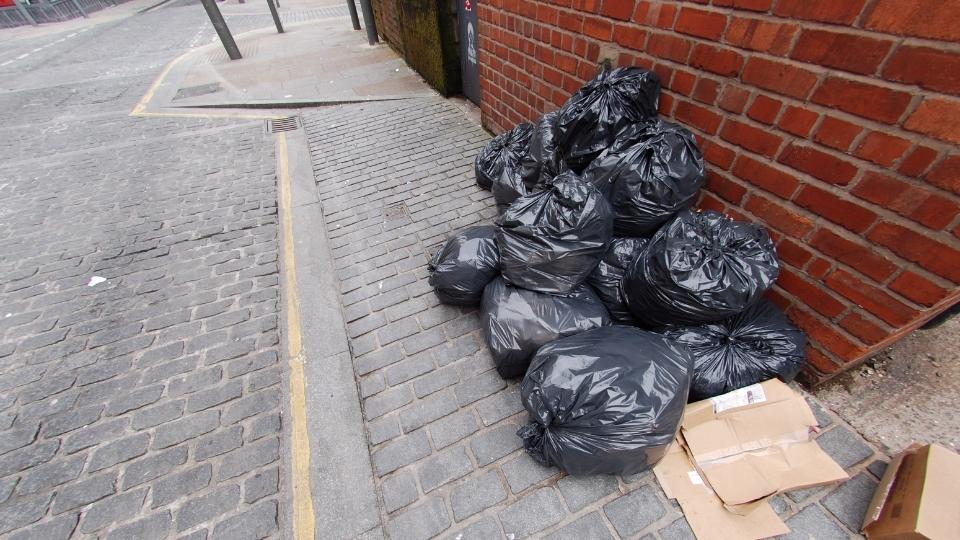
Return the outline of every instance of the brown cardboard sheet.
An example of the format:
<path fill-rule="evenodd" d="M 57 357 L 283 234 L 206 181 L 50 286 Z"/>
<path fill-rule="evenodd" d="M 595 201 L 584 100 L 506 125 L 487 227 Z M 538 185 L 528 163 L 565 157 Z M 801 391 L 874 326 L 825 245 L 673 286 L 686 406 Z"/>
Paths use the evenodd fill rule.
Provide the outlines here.
<path fill-rule="evenodd" d="M 738 513 L 751 512 L 751 508 L 734 508 L 739 505 L 749 504 L 788 490 L 812 487 L 847 479 L 848 475 L 810 438 L 817 425 L 816 419 L 803 397 L 778 380 L 774 379 L 714 398 L 688 405 L 681 431 L 692 461 L 706 482 L 731 510 Z"/>
<path fill-rule="evenodd" d="M 668 453 L 654 469 L 654 473 L 667 496 L 677 500 L 692 530 L 699 540 L 752 540 L 785 534 L 790 531 L 769 505 L 764 501 L 750 512 L 744 515 L 728 511 L 722 502 L 702 480 L 680 444 L 674 444 Z"/>

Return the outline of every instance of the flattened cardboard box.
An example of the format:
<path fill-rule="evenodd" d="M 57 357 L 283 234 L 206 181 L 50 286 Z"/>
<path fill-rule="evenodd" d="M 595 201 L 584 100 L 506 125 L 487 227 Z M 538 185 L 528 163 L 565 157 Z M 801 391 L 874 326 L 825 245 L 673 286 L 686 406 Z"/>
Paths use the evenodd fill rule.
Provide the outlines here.
<path fill-rule="evenodd" d="M 667 496 L 677 500 L 698 540 L 752 540 L 785 534 L 790 531 L 766 501 L 769 497 L 780 492 L 830 483 L 849 478 L 844 471 L 810 439 L 817 422 L 805 399 L 779 380 L 771 380 L 710 399 L 688 405 L 677 441 L 654 471 Z"/>
<path fill-rule="evenodd" d="M 869 540 L 905 540 L 909 539 L 952 540 L 960 538 L 960 456 L 941 446 L 935 445 L 914 445 L 893 459 L 876 490 L 865 517 L 864 531 Z"/>
<path fill-rule="evenodd" d="M 805 399 L 779 380 L 774 379 L 720 396 L 688 405 L 681 428 L 681 432 L 692 461 L 704 479 L 728 508 L 735 512 L 748 512 L 753 509 L 748 505 L 785 491 L 823 485 L 848 479 L 846 472 L 825 453 L 810 436 L 817 427 L 817 421 Z"/>
<path fill-rule="evenodd" d="M 766 502 L 757 506 L 753 512 L 743 515 L 727 510 L 723 503 L 704 482 L 691 462 L 687 453 L 679 444 L 673 444 L 667 454 L 654 468 L 654 472 L 667 497 L 677 500 L 692 530 L 699 540 L 754 540 L 787 534 L 789 529 Z"/>

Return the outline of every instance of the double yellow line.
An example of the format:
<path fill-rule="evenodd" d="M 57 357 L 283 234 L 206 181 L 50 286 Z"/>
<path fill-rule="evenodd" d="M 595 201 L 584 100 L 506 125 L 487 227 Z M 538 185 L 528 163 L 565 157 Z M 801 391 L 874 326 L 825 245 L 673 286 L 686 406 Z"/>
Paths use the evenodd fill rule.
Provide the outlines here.
<path fill-rule="evenodd" d="M 292 198 L 290 170 L 286 135 L 280 132 L 277 136 L 278 158 L 279 217 L 281 221 L 281 247 L 286 298 L 286 315 L 287 351 L 290 366 L 289 387 L 292 431 L 291 452 L 293 472 L 292 479 L 294 513 L 293 534 L 299 540 L 313 540 L 315 536 L 315 517 L 310 482 L 310 464 L 311 454 L 306 413 L 305 356 L 302 343 L 302 331 L 295 262 L 292 217 Z M 171 117 L 261 119 L 265 120 L 283 118 L 278 115 L 239 113 L 179 112 L 148 112 L 146 108 L 165 78 L 175 66 L 194 51 L 188 51 L 167 64 L 148 90 L 131 112 L 129 116 L 146 117 Z"/>
<path fill-rule="evenodd" d="M 292 434 L 291 449 L 293 468 L 294 532 L 297 539 L 313 539 L 315 532 L 315 520 L 312 496 L 310 489 L 310 447 L 306 415 L 306 397 L 304 367 L 305 356 L 302 344 L 302 331 L 296 273 L 292 219 L 291 186 L 286 135 L 281 132 L 278 136 L 279 162 L 280 210 L 282 225 L 282 250 L 287 297 L 286 306 L 287 351 L 290 359 L 290 369 L 289 386 L 291 405 Z"/>

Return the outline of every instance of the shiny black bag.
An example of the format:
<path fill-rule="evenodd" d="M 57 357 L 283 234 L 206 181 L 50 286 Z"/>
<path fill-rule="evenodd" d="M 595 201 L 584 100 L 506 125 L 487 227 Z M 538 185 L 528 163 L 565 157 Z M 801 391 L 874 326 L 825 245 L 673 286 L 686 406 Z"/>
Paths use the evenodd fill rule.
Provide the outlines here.
<path fill-rule="evenodd" d="M 534 130 L 534 125 L 524 122 L 514 128 L 495 137 L 479 152 L 475 160 L 475 174 L 477 183 L 480 187 L 490 190 L 493 184 L 500 176 L 506 168 L 518 168 L 521 157 L 526 153 L 529 142 Z"/>
<path fill-rule="evenodd" d="M 452 235 L 431 260 L 429 266 L 430 274 L 429 283 L 442 303 L 457 305 L 475 305 L 479 303 L 485 287 L 499 272 L 499 251 L 496 243 L 494 226 L 471 226 Z"/>
<path fill-rule="evenodd" d="M 613 239 L 606 253 L 592 273 L 587 277 L 587 282 L 595 291 L 606 307 L 615 321 L 630 324 L 634 321 L 622 292 L 621 284 L 626 268 L 645 246 L 648 240 L 643 238 L 624 237 Z"/>
<path fill-rule="evenodd" d="M 559 111 L 557 122 L 557 147 L 569 167 L 579 173 L 598 155 L 613 143 L 617 134 L 625 127 L 657 116 L 661 86 L 657 74 L 638 67 L 624 67 L 603 71 L 588 82 L 566 102 Z"/>
<path fill-rule="evenodd" d="M 593 183 L 609 200 L 614 211 L 614 233 L 619 236 L 649 236 L 681 209 L 688 208 L 695 202 L 698 192 L 705 180 L 704 158 L 691 132 L 676 124 L 659 120 L 629 125 L 619 134 L 615 143 L 588 166 L 583 173 L 584 180 Z"/>
<path fill-rule="evenodd" d="M 738 314 L 757 301 L 777 279 L 779 267 L 774 245 L 766 231 L 758 225 L 736 221 L 714 211 L 698 212 L 683 210 L 656 233 L 650 242 L 628 268 L 622 285 L 630 310 L 638 322 L 648 326 L 687 325 L 718 321 Z"/>
<path fill-rule="evenodd" d="M 689 401 L 703 400 L 776 377 L 784 382 L 791 382 L 800 371 L 806 359 L 806 337 L 774 304 L 762 299 L 742 313 L 719 322 L 687 327 L 671 327 L 664 331 L 664 335 L 688 347 L 693 355 L 695 363 Z"/>
<path fill-rule="evenodd" d="M 555 341 L 541 347 L 534 357 L 520 386 L 521 399 L 532 421 L 518 431 L 526 450 L 535 460 L 544 465 L 555 465 L 572 475 L 609 474 L 634 474 L 652 467 L 664 456 L 680 425 L 687 400 L 693 361 L 689 350 L 673 341 L 654 333 L 627 326 L 609 326 Z"/>
<path fill-rule="evenodd" d="M 543 115 L 536 125 L 532 136 L 529 142 L 528 151 L 520 160 L 519 173 L 528 189 L 532 191 L 546 188 L 549 184 L 563 169 L 562 160 L 557 152 L 556 135 L 558 111 L 554 111 Z"/>
<path fill-rule="evenodd" d="M 488 284 L 484 292 L 481 304 L 482 325 L 491 354 L 500 375 L 505 378 L 521 377 L 525 373 L 531 357 L 541 346 L 562 337 L 611 324 L 607 310 L 591 289 L 583 284 L 568 295 L 554 295 L 532 291 L 511 286 L 499 277 Z"/>
<path fill-rule="evenodd" d="M 566 172 L 555 178 L 549 189 L 517 199 L 497 220 L 497 240 L 501 257 L 501 270 L 504 277 L 511 284 L 535 291 L 562 294 L 568 293 L 584 281 L 597 265 L 612 239 L 613 216 L 608 201 L 592 186 L 583 182 L 572 172 Z"/>
<path fill-rule="evenodd" d="M 491 190 L 497 203 L 502 207 L 510 204 L 520 197 L 547 189 L 554 178 L 564 169 L 562 161 L 557 153 L 555 137 L 557 112 L 554 111 L 543 116 L 537 123 L 529 140 L 527 151 L 521 155 L 517 166 L 506 166 L 499 177 L 494 179 Z"/>

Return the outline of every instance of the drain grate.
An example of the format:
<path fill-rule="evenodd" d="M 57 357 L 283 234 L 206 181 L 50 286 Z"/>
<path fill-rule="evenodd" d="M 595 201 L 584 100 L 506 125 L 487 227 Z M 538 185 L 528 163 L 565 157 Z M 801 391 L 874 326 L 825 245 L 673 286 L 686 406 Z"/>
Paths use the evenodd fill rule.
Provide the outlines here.
<path fill-rule="evenodd" d="M 293 131 L 300 127 L 299 119 L 296 115 L 284 118 L 267 121 L 267 130 L 271 133 L 275 133 Z"/>
<path fill-rule="evenodd" d="M 383 213 L 384 221 L 393 221 L 406 218 L 409 214 L 406 205 L 402 202 L 397 204 L 391 205 L 384 208 Z"/>
<path fill-rule="evenodd" d="M 217 83 L 213 83 L 180 88 L 172 99 L 172 101 L 216 93 L 221 90 L 221 86 L 219 82 Z"/>

